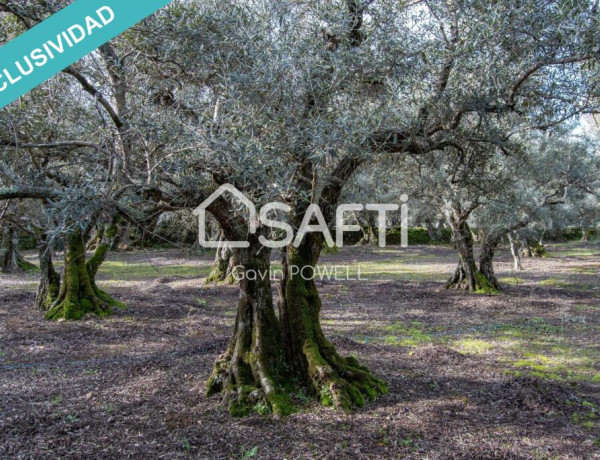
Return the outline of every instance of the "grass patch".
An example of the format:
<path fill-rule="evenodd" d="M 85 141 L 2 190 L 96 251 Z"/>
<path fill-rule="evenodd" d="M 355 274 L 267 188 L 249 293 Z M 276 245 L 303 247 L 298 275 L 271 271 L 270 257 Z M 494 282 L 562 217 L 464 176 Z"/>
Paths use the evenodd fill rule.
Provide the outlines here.
<path fill-rule="evenodd" d="M 454 347 L 459 351 L 465 353 L 478 355 L 483 354 L 495 348 L 495 345 L 487 341 L 481 340 L 480 339 L 464 338 L 453 343 L 453 347 Z"/>
<path fill-rule="evenodd" d="M 595 311 L 600 310 L 600 306 L 596 306 L 585 304 L 578 304 L 573 307 L 573 308 L 576 312 Z"/>
<path fill-rule="evenodd" d="M 575 349 L 559 347 L 555 347 L 551 350 L 545 350 L 542 352 L 525 352 L 522 358 L 513 363 L 515 367 L 525 369 L 531 375 L 546 379 L 558 381 L 582 381 L 593 382 L 597 375 L 594 375 L 595 352 L 588 351 L 589 356 L 581 356 L 581 352 Z M 555 351 L 549 355 L 548 351 Z"/>
<path fill-rule="evenodd" d="M 177 276 L 188 277 L 207 276 L 210 272 L 210 267 L 206 267 L 197 265 L 153 265 L 146 263 L 129 263 L 118 261 L 105 261 L 99 269 L 99 274 L 102 278 L 109 279 L 126 280 L 124 281 L 147 279 L 169 276 Z"/>
<path fill-rule="evenodd" d="M 596 264 L 592 264 L 594 265 L 579 266 L 579 267 L 570 268 L 569 271 L 570 272 L 577 274 L 588 275 L 597 275 L 600 271 L 600 265 Z"/>
<path fill-rule="evenodd" d="M 407 346 L 416 347 L 420 345 L 433 342 L 433 337 L 429 334 L 421 323 L 413 321 L 407 324 L 401 322 L 397 322 L 392 325 L 386 327 L 385 331 L 393 333 L 385 337 L 385 343 L 401 346 Z"/>
<path fill-rule="evenodd" d="M 517 337 L 527 337 L 531 335 L 533 336 L 529 337 L 534 339 L 540 334 L 558 334 L 564 332 L 564 325 L 555 325 L 546 321 L 542 318 L 538 317 L 527 318 L 523 323 L 515 324 L 495 324 L 492 329 L 512 338 Z"/>
<path fill-rule="evenodd" d="M 349 265 L 348 270 L 349 275 L 356 277 L 359 273 L 361 278 L 370 280 L 379 279 L 387 279 L 416 282 L 442 281 L 444 277 L 439 275 L 439 266 L 431 264 L 425 264 L 403 263 L 397 259 L 381 261 L 371 262 L 362 262 L 353 265 Z"/>
<path fill-rule="evenodd" d="M 592 403 L 587 401 L 583 401 L 582 405 L 586 409 L 581 411 L 577 412 L 572 415 L 572 419 L 574 423 L 586 429 L 591 430 L 595 428 L 600 417 L 600 408 L 596 405 Z"/>
<path fill-rule="evenodd" d="M 582 248 L 575 247 L 564 250 L 556 251 L 552 252 L 552 258 L 561 257 L 590 257 L 599 255 L 598 248 L 588 248 L 590 247 Z"/>
<path fill-rule="evenodd" d="M 549 278 L 551 279 L 547 279 L 539 281 L 538 284 L 539 286 L 556 287 L 562 288 L 571 287 L 573 286 L 573 284 L 561 279 L 553 278 Z"/>
<path fill-rule="evenodd" d="M 523 279 L 518 277 L 502 277 L 504 278 L 499 278 L 499 282 L 502 284 L 511 285 L 521 285 L 527 282 Z"/>

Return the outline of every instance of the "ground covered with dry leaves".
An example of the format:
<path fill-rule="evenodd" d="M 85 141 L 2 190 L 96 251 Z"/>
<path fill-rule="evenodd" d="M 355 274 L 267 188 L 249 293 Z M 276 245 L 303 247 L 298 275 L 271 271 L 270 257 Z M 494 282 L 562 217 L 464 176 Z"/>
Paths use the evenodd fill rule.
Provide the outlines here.
<path fill-rule="evenodd" d="M 501 296 L 472 295 L 443 289 L 443 281 L 452 271 L 456 255 L 447 247 L 375 248 L 347 248 L 323 258 L 323 264 L 349 265 L 350 277 L 364 280 L 327 280 L 318 283 L 324 304 L 322 315 L 325 332 L 343 354 L 353 354 L 389 383 L 390 393 L 349 415 L 313 403 L 301 390 L 293 395 L 299 411 L 282 421 L 259 415 L 234 420 L 219 404 L 218 398 L 205 399 L 204 385 L 216 357 L 225 348 L 233 323 L 237 293 L 235 286 L 203 287 L 212 256 L 173 250 L 115 253 L 101 270 L 100 286 L 128 305 L 107 319 L 88 318 L 77 323 L 48 323 L 34 307 L 36 276 L 0 276 L 0 458 L 317 458 L 510 459 L 600 458 L 600 244 L 570 244 L 549 245 L 550 258 L 524 260 L 526 271 L 512 272 L 509 255 L 501 250 L 496 270 L 506 289 Z"/>

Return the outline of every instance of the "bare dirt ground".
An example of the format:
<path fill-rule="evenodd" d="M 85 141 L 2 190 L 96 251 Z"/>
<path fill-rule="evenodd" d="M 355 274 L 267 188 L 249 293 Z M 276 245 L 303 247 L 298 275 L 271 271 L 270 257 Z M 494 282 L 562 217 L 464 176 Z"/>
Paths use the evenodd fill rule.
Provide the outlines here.
<path fill-rule="evenodd" d="M 211 257 L 173 250 L 112 254 L 101 272 L 101 286 L 128 305 L 108 319 L 91 318 L 75 323 L 48 323 L 34 307 L 36 277 L 0 276 L 0 458 L 314 458 L 511 459 L 600 458 L 600 244 L 549 245 L 551 258 L 524 260 L 526 271 L 512 273 L 509 256 L 502 250 L 495 270 L 506 288 L 500 296 L 473 295 L 442 289 L 456 259 L 449 247 L 376 248 L 349 248 L 325 257 L 322 264 L 347 264 L 352 278 L 359 273 L 364 280 L 328 280 L 319 283 L 324 306 L 322 314 L 324 330 L 342 353 L 353 354 L 389 383 L 390 393 L 349 415 L 311 403 L 301 391 L 293 396 L 299 412 L 283 420 L 257 415 L 235 420 L 220 406 L 218 398 L 204 398 L 204 385 L 216 357 L 226 346 L 233 322 L 237 292 L 234 286 L 203 287 Z"/>

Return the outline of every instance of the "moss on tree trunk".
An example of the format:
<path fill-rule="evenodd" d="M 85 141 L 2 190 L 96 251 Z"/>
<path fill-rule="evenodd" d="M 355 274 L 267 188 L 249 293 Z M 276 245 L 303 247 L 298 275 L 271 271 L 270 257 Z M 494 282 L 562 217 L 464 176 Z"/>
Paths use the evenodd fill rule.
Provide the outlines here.
<path fill-rule="evenodd" d="M 36 266 L 26 261 L 21 255 L 19 251 L 19 240 L 17 231 L 11 227 L 5 227 L 2 231 L 0 246 L 0 271 L 6 273 L 19 273 L 37 270 Z"/>
<path fill-rule="evenodd" d="M 494 290 L 498 292 L 501 290 L 500 284 L 494 273 L 493 260 L 494 255 L 497 244 L 498 243 L 494 243 L 489 245 L 485 244 L 483 245 L 481 254 L 479 262 L 479 271 L 480 273 Z"/>
<path fill-rule="evenodd" d="M 279 415 L 288 415 L 292 409 L 284 386 L 289 382 L 289 371 L 286 367 L 285 354 L 282 345 L 280 328 L 273 306 L 271 286 L 269 278 L 269 258 L 270 252 L 259 244 L 257 238 L 251 238 L 251 248 L 237 250 L 240 265 L 244 267 L 244 272 L 240 277 L 240 293 L 233 337 L 226 351 L 216 361 L 212 375 L 207 384 L 207 395 L 221 393 L 232 415 L 240 416 L 255 412 L 262 413 L 269 411 Z"/>
<path fill-rule="evenodd" d="M 36 307 L 46 312 L 54 303 L 58 297 L 60 290 L 60 276 L 55 270 L 52 259 L 52 252 L 50 246 L 44 243 L 39 249 L 40 271 L 40 279 L 36 299 Z"/>
<path fill-rule="evenodd" d="M 117 222 L 113 221 L 105 230 L 103 240 L 97 247 L 92 257 L 86 263 L 85 243 L 83 233 L 78 230 L 66 236 L 65 266 L 62 284 L 58 296 L 46 313 L 46 320 L 77 320 L 88 314 L 94 314 L 102 317 L 111 315 L 111 307 L 122 305 L 105 292 L 99 289 L 96 284 L 95 279 L 98 270 L 105 259 L 113 239 L 117 233 Z"/>
<path fill-rule="evenodd" d="M 387 392 L 386 384 L 381 380 L 371 375 L 367 368 L 359 364 L 355 357 L 343 357 L 338 354 L 333 344 L 326 339 L 320 324 L 320 312 L 322 305 L 313 275 L 322 245 L 322 239 L 314 234 L 307 234 L 299 248 L 291 246 L 287 248 L 287 264 L 283 287 L 284 297 L 280 304 L 280 318 L 282 326 L 285 348 L 289 364 L 294 376 L 307 385 L 319 397 L 324 405 L 331 405 L 344 410 L 363 406 L 366 400 L 373 400 L 378 396 Z"/>
<path fill-rule="evenodd" d="M 498 292 L 497 282 L 494 277 L 491 279 L 487 277 L 493 275 L 493 269 L 491 266 L 491 257 L 484 261 L 484 273 L 478 269 L 475 261 L 473 248 L 474 244 L 472 233 L 467 223 L 463 221 L 461 222 L 451 222 L 453 233 L 453 238 L 459 257 L 457 266 L 452 276 L 446 283 L 446 288 L 460 289 L 472 292 L 487 294 L 493 294 Z"/>
<path fill-rule="evenodd" d="M 211 271 L 207 277 L 205 283 L 207 284 L 211 284 L 224 282 L 228 284 L 234 284 L 236 280 L 234 272 L 238 264 L 236 252 L 226 245 L 224 238 L 221 232 L 221 236 L 219 239 L 219 246 L 216 250 L 215 259 Z"/>

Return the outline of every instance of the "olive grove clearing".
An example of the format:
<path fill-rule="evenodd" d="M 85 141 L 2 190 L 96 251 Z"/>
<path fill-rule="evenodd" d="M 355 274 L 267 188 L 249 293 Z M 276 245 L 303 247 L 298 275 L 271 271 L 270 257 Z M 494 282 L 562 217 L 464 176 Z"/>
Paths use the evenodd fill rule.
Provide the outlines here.
<path fill-rule="evenodd" d="M 591 337 L 596 319 L 596 242 L 600 219 L 600 85 L 599 2 L 572 0 L 501 2 L 489 0 L 410 1 L 387 0 L 286 1 L 178 0 L 108 43 L 0 112 L 0 267 L 6 303 L 6 327 L 15 327 L 11 340 L 19 341 L 19 330 L 81 334 L 92 326 L 85 359 L 70 338 L 41 349 L 32 337 L 32 349 L 79 361 L 110 359 L 111 351 L 140 367 L 149 356 L 170 361 L 163 346 L 151 337 L 153 329 L 186 337 L 168 352 L 193 362 L 187 372 L 196 398 L 208 396 L 234 416 L 272 415 L 267 424 L 321 404 L 346 413 L 413 397 L 402 391 L 423 377 L 395 348 L 436 345 L 414 353 L 436 365 L 460 365 L 467 355 L 499 354 L 497 362 L 480 362 L 487 381 L 478 380 L 464 363 L 446 383 L 449 388 L 469 386 L 469 395 L 459 394 L 439 416 L 469 409 L 476 380 L 490 393 L 488 403 L 511 409 L 549 404 L 544 415 L 569 414 L 571 422 L 595 429 L 596 403 L 564 392 L 564 378 L 585 382 L 584 392 L 594 392 L 594 347 L 585 342 L 582 361 L 569 360 L 576 344 L 568 343 L 561 359 L 535 353 L 550 343 L 525 343 L 526 351 L 518 349 L 522 331 L 562 333 L 561 314 Z M 296 234 L 302 226 L 320 224 L 335 235 L 338 205 L 362 203 L 346 217 L 358 227 L 345 248 L 331 247 L 321 231 L 310 232 L 276 250 L 263 241 L 285 239 L 282 229 L 249 220 L 248 202 L 258 209 L 275 201 L 279 206 L 263 217 L 280 217 Z M 71 2 L 0 0 L 1 45 Z M 296 275 L 319 266 L 329 257 L 368 277 L 352 287 Z M 190 251 L 191 266 L 171 263 L 163 274 L 138 250 L 161 246 Z M 362 341 L 369 353 L 358 353 L 356 334 L 339 334 L 338 327 L 363 328 L 379 314 L 394 320 Z M 398 212 L 380 221 L 362 205 L 406 203 L 411 214 L 403 226 Z M 200 236 L 220 245 L 216 254 L 202 249 L 193 210 L 207 201 L 208 223 Z M 123 350 L 105 337 L 113 328 L 157 353 Z M 22 309 L 32 279 L 37 279 L 36 320 L 10 305 L 12 297 Z M 421 249 L 376 248 L 385 233 L 394 245 L 406 234 Z M 446 330 L 439 318 L 428 318 L 425 307 L 439 300 L 438 309 L 460 328 Z M 581 240 L 580 266 L 554 244 Z M 575 303 L 564 312 L 560 303 L 571 297 L 594 307 L 578 316 Z M 238 276 L 247 273 L 264 273 L 276 264 L 281 278 Z M 523 374 L 504 363 L 510 356 L 534 373 Z M 146 391 L 160 393 L 164 381 L 157 375 Z M 244 199 L 215 194 L 224 187 L 244 195 Z M 473 311 L 486 317 L 465 330 Z M 341 324 L 329 324 L 325 311 L 340 315 Z M 406 296 L 411 309 L 399 317 L 394 307 L 409 308 L 399 297 Z M 419 440 L 408 435 L 404 448 L 418 448 Z M 501 335 L 502 344 L 489 343 L 491 330 Z M 543 306 L 532 300 L 540 291 L 546 295 Z M 247 241 L 244 247 L 229 247 L 225 241 Z M 204 368 L 207 354 L 214 360 L 211 373 Z M 164 314 L 164 325 L 144 317 Z M 401 361 L 392 374 L 389 358 Z M 38 257 L 22 257 L 27 247 Z M 149 259 L 172 257 L 150 252 Z M 139 257 L 132 268 L 121 263 Z M 545 272 L 539 280 L 532 266 Z M 430 390 L 442 388 L 434 378 Z"/>
<path fill-rule="evenodd" d="M 481 458 L 491 451 L 501 456 L 584 458 L 597 452 L 599 403 L 597 338 L 600 325 L 600 293 L 597 282 L 600 253 L 598 244 L 549 245 L 550 258 L 524 259 L 525 271 L 513 273 L 509 248 L 501 247 L 496 274 L 506 286 L 503 296 L 469 296 L 443 288 L 443 277 L 456 263 L 451 248 L 420 246 L 382 250 L 350 247 L 324 257 L 323 263 L 360 265 L 367 282 L 346 281 L 319 283 L 323 299 L 322 322 L 325 334 L 344 353 L 354 355 L 389 383 L 390 393 L 351 415 L 320 407 L 301 390 L 290 395 L 298 410 L 283 422 L 269 421 L 258 404 L 247 419 L 232 419 L 215 398 L 203 398 L 203 381 L 211 375 L 213 362 L 226 346 L 235 317 L 236 286 L 222 285 L 202 287 L 213 258 L 175 250 L 114 253 L 98 274 L 99 286 L 129 304 L 126 309 L 117 309 L 112 317 L 69 323 L 44 322 L 33 304 L 37 278 L 0 275 L 0 365 L 2 429 L 0 433 L 0 454 L 9 457 L 51 454 L 58 456 L 160 456 L 240 457 L 255 447 L 259 458 L 338 457 L 383 458 L 411 456 L 418 458 Z"/>

